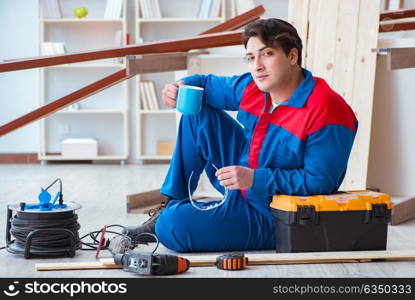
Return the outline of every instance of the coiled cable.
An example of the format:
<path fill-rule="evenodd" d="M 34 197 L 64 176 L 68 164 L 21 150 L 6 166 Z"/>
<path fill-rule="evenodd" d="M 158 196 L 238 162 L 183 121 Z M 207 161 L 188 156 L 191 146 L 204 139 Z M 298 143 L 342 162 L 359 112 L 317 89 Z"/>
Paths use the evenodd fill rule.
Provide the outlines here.
<path fill-rule="evenodd" d="M 16 240 L 8 244 L 7 249 L 9 252 L 17 254 L 22 254 L 28 244 L 28 240 L 30 237 L 30 248 L 29 250 L 31 254 L 53 256 L 65 255 L 76 250 L 81 248 L 81 244 L 78 231 L 81 227 L 77 221 L 78 217 L 76 214 L 61 214 L 59 218 L 41 218 L 33 219 L 23 214 L 15 215 L 10 221 L 10 232 Z"/>

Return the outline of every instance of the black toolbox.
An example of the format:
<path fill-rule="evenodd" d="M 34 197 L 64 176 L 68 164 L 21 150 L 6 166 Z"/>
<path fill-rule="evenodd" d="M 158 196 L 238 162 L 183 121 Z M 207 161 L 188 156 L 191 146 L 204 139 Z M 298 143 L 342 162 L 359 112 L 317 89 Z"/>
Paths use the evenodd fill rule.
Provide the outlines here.
<path fill-rule="evenodd" d="M 275 220 L 276 244 L 276 252 L 308 252 L 364 250 L 385 250 L 387 242 L 387 228 L 391 215 L 392 203 L 388 194 L 369 191 L 352 191 L 329 195 L 303 196 L 274 195 L 270 206 Z"/>

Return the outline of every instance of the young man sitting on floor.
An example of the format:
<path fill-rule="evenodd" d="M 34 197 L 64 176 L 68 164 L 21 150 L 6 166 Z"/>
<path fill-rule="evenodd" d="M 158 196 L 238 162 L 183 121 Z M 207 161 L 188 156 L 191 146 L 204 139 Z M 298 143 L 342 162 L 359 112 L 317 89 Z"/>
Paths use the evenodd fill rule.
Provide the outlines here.
<path fill-rule="evenodd" d="M 169 197 L 168 203 L 141 226 L 127 228 L 126 232 L 133 238 L 143 232 L 155 233 L 160 241 L 167 247 L 178 252 L 275 249 L 275 234 L 274 221 L 269 207 L 272 196 L 276 194 L 305 195 L 333 193 L 338 189 L 346 173 L 347 163 L 357 129 L 357 121 L 352 110 L 342 97 L 332 90 L 323 79 L 315 77 L 307 70 L 301 68 L 302 43 L 295 28 L 287 22 L 277 19 L 262 19 L 245 26 L 244 41 L 249 72 L 238 76 L 195 75 L 184 78 L 180 81 L 166 85 L 163 91 L 163 101 L 169 107 L 176 107 L 176 96 L 180 83 L 204 88 L 202 111 L 196 115 L 183 115 L 180 122 L 176 146 L 161 193 Z M 202 211 L 197 209 L 189 202 L 188 181 L 193 171 L 190 186 L 191 194 L 196 188 L 199 177 L 204 169 L 213 186 L 222 194 L 228 189 L 227 199 L 224 204 L 213 209 Z M 228 115 L 224 110 L 238 111 L 237 121 Z"/>

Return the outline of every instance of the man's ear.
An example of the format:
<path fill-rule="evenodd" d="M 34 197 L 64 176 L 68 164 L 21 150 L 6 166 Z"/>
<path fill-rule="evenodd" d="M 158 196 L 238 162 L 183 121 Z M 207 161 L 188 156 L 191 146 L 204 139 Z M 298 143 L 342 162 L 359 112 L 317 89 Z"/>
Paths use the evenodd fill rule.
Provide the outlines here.
<path fill-rule="evenodd" d="M 298 49 L 296 48 L 292 48 L 289 53 L 288 55 L 288 59 L 289 59 L 291 65 L 293 66 L 297 64 L 299 56 L 298 58 Z"/>

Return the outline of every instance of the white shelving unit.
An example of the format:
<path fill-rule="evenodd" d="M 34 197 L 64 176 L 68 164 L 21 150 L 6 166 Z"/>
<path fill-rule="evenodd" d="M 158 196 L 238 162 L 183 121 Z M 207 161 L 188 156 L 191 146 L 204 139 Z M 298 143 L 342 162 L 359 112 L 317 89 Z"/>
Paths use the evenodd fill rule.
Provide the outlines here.
<path fill-rule="evenodd" d="M 247 9 L 260 5 L 264 6 L 265 10 L 265 14 L 260 18 L 277 18 L 287 20 L 288 14 L 288 8 L 289 0 L 234 0 L 230 0 L 229 7 L 230 5 L 230 16 L 233 17 L 240 13 L 244 8 Z"/>
<path fill-rule="evenodd" d="M 123 82 L 89 97 L 79 102 L 79 109 L 71 110 L 65 108 L 40 121 L 40 147 L 38 155 L 39 160 L 43 163 L 50 160 L 104 160 L 119 161 L 122 165 L 129 156 L 129 96 L 127 82 Z M 68 53 L 115 47 L 125 43 L 125 36 L 127 32 L 126 9 L 126 0 L 122 0 L 123 4 L 121 18 L 113 19 L 104 18 L 107 1 L 99 0 L 81 1 L 83 0 L 59 1 L 63 18 L 43 18 L 42 5 L 39 0 L 40 32 L 39 40 L 40 48 L 43 42 L 63 42 Z M 125 67 L 125 63 L 118 59 L 107 59 L 88 62 L 61 65 L 40 69 L 40 105 L 44 105 L 64 96 L 115 72 Z M 69 157 L 60 155 L 60 142 L 66 138 L 95 138 L 98 142 L 98 155 L 86 157 Z M 84 6 L 88 11 L 88 15 L 80 20 L 73 15 L 74 8 Z"/>
<path fill-rule="evenodd" d="M 169 109 L 163 105 L 161 97 L 161 91 L 165 85 L 174 81 L 178 78 L 175 72 L 164 72 L 162 73 L 143 74 L 136 76 L 136 93 L 138 110 L 137 117 L 138 130 L 137 135 L 137 145 L 138 153 L 137 158 L 142 161 L 167 160 L 171 159 L 171 155 L 163 155 L 157 154 L 157 142 L 162 141 L 175 142 L 176 137 L 177 119 L 176 110 Z M 221 17 L 198 18 L 198 10 L 202 0 L 197 1 L 193 0 L 159 0 L 162 18 L 144 18 L 141 9 L 140 0 L 135 0 L 136 34 L 136 41 L 148 42 L 173 39 L 192 37 L 208 29 L 225 21 L 226 11 L 226 0 L 221 0 Z M 157 100 L 159 104 L 160 110 L 143 110 L 142 101 L 140 97 L 139 84 L 140 81 L 153 81 L 155 85 Z"/>
<path fill-rule="evenodd" d="M 142 23 L 169 23 L 186 22 L 197 23 L 216 22 L 220 22 L 224 19 L 222 18 L 208 18 L 204 19 L 196 18 L 154 18 L 150 19 L 140 19 L 139 22 Z"/>

